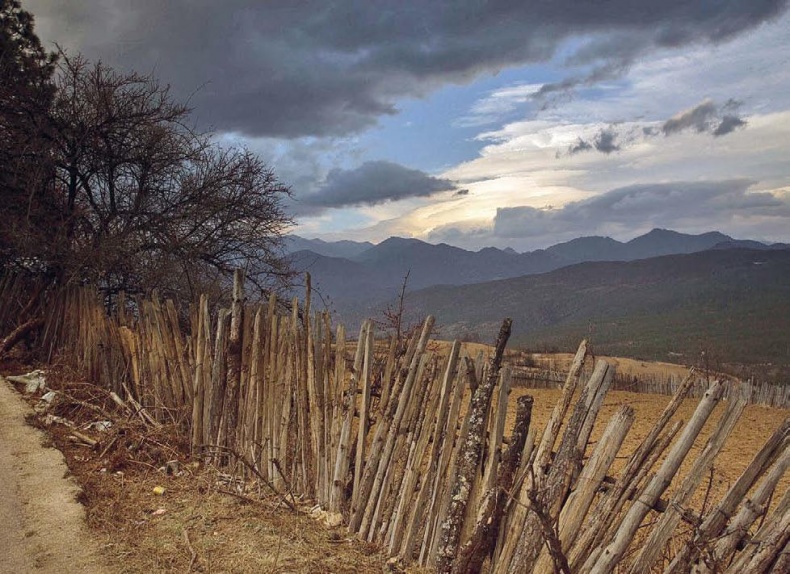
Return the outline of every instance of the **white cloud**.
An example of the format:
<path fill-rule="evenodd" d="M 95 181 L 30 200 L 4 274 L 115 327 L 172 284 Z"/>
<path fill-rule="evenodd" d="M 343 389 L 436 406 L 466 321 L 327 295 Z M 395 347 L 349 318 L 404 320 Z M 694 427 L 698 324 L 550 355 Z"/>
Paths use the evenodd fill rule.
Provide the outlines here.
<path fill-rule="evenodd" d="M 455 125 L 462 127 L 474 127 L 486 125 L 500 121 L 508 114 L 530 103 L 540 88 L 541 84 L 516 84 L 493 91 L 473 104 L 468 114 L 456 120 Z"/>

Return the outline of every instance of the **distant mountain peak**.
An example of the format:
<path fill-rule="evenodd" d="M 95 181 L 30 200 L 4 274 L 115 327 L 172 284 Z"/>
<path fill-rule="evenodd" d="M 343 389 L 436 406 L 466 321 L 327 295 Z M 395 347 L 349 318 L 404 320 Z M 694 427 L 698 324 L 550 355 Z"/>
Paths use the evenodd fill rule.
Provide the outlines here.
<path fill-rule="evenodd" d="M 369 242 L 357 242 L 349 240 L 342 240 L 333 242 L 320 239 L 307 239 L 298 235 L 292 234 L 284 237 L 284 245 L 286 252 L 292 254 L 301 251 L 311 251 L 323 256 L 339 258 L 353 258 L 374 246 Z"/>

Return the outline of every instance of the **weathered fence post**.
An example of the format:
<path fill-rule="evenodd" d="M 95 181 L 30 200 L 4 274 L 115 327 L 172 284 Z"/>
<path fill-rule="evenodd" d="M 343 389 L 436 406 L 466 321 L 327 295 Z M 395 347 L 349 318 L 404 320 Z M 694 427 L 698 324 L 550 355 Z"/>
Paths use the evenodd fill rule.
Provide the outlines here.
<path fill-rule="evenodd" d="M 471 413 L 468 433 L 460 452 L 457 475 L 454 480 L 450 505 L 447 517 L 441 526 L 442 532 L 441 542 L 437 555 L 437 572 L 450 572 L 456 558 L 464 519 L 478 466 L 482 455 L 486 414 L 489 408 L 493 391 L 498 378 L 505 347 L 510 336 L 512 320 L 508 318 L 503 321 L 495 346 L 495 352 L 489 363 L 489 369 L 485 381 L 480 383 L 473 396 L 470 408 Z"/>

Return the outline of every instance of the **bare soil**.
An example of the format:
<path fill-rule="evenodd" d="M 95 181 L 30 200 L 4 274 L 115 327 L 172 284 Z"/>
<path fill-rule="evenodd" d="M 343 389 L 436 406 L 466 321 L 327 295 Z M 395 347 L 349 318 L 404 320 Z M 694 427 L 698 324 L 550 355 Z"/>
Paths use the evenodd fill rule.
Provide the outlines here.
<path fill-rule="evenodd" d="M 88 574 L 100 574 L 114 571 L 101 557 L 100 541 L 88 529 L 85 522 L 85 509 L 77 500 L 82 490 L 70 476 L 61 452 L 45 445 L 48 441 L 44 434 L 25 423 L 25 419 L 32 412 L 7 381 L 0 377 L 0 525 L 0 555 L 2 559 L 0 570 L 6 572 L 56 574 L 67 572 L 80 572 Z"/>
<path fill-rule="evenodd" d="M 47 428 L 48 439 L 62 451 L 44 449 L 60 458 L 60 468 L 38 475 L 42 433 L 26 424 L 21 409 L 30 414 L 30 408 L 5 382 L 0 397 L 0 498 L 12 500 L 7 491 L 16 490 L 22 498 L 10 505 L 3 504 L 1 519 L 15 528 L 0 528 L 0 555 L 15 561 L 0 565 L 2 572 L 67 572 L 145 574 L 153 572 L 260 573 L 377 573 L 392 571 L 378 548 L 349 537 L 344 527 L 331 528 L 309 517 L 310 503 L 305 500 L 294 513 L 269 492 L 243 490 L 223 472 L 191 462 L 187 446 L 175 428 L 151 429 L 116 410 L 107 393 L 60 369 L 50 369 L 46 385 L 61 393 L 49 412 L 75 423 L 79 432 L 99 441 L 94 448 L 74 439 L 71 428 L 56 423 Z M 71 474 L 82 489 L 71 479 L 56 502 L 30 520 L 19 508 L 55 494 L 47 485 L 62 480 L 63 474 Z M 11 465 L 5 461 L 32 454 L 29 462 L 19 470 L 13 487 L 4 474 Z M 89 404 L 109 414 L 114 426 L 103 432 L 85 428 L 92 422 L 107 418 Z M 0 364 L 0 373 L 17 374 L 31 369 L 17 365 L 12 372 Z M 177 460 L 176 473 L 167 472 L 166 463 Z M 11 424 L 7 405 L 13 405 L 15 422 Z M 30 416 L 28 422 L 41 426 L 41 417 Z M 93 567 L 95 556 L 104 558 L 99 569 Z M 16 437 L 29 435 L 23 447 Z M 41 515 L 49 516 L 50 523 L 41 522 Z M 164 489 L 163 494 L 155 494 L 156 486 Z"/>

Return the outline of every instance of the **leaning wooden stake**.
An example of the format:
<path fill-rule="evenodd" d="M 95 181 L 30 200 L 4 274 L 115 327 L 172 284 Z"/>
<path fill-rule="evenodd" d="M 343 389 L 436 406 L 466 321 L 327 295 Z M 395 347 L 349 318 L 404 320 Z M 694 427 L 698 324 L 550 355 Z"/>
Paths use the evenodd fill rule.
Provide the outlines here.
<path fill-rule="evenodd" d="M 364 322 L 360 329 L 353 368 L 346 396 L 344 401 L 342 414 L 343 420 L 338 445 L 338 450 L 334 468 L 332 496 L 330 500 L 330 511 L 339 512 L 344 501 L 345 484 L 351 457 L 350 444 L 352 424 L 356 407 L 356 399 L 359 375 L 361 369 L 366 338 L 365 333 L 369 323 Z M 338 360 L 345 359 L 338 356 Z"/>
<path fill-rule="evenodd" d="M 598 359 L 592 374 L 582 390 L 573 412 L 565 427 L 560 445 L 552 463 L 545 473 L 536 474 L 527 492 L 530 503 L 530 512 L 526 518 L 522 532 L 517 544 L 509 570 L 510 574 L 532 569 L 545 543 L 549 545 L 549 552 L 557 567 L 563 565 L 567 560 L 563 553 L 558 537 L 554 532 L 555 528 L 546 528 L 555 522 L 559 514 L 561 505 L 567 495 L 573 476 L 577 473 L 592 425 L 590 421 L 595 419 L 611 380 L 611 372 L 614 368 L 602 359 Z"/>
<path fill-rule="evenodd" d="M 201 295 L 196 324 L 197 335 L 194 352 L 195 362 L 194 367 L 193 390 L 192 429 L 191 443 L 193 455 L 198 453 L 200 446 L 203 442 L 203 428 L 204 424 L 203 413 L 205 398 L 205 387 L 207 364 L 210 360 L 208 344 L 210 333 L 206 327 L 208 320 L 208 303 L 206 295 Z"/>
<path fill-rule="evenodd" d="M 381 420 L 377 423 L 377 427 L 359 484 L 353 495 L 352 515 L 350 520 L 349 529 L 353 532 L 358 532 L 361 538 L 366 538 L 376 503 L 377 497 L 371 502 L 371 494 L 376 483 L 380 483 L 383 479 L 405 411 L 409 401 L 397 399 L 410 396 L 416 377 L 421 357 L 425 350 L 435 321 L 434 316 L 427 316 L 419 340 L 414 340 L 410 346 L 414 351 L 409 362 L 409 369 L 405 379 L 398 378 L 397 386 L 402 381 L 402 390 L 395 389 L 385 410 L 381 415 Z M 360 472 L 359 468 L 354 472 Z"/>
<path fill-rule="evenodd" d="M 696 489 L 703 476 L 707 474 L 724 443 L 729 436 L 745 407 L 746 399 L 742 397 L 736 400 L 730 400 L 726 410 L 713 434 L 707 442 L 703 450 L 696 458 L 692 467 L 679 488 L 674 494 L 666 510 L 651 531 L 647 541 L 643 546 L 636 560 L 629 571 L 632 574 L 649 571 L 677 526 L 681 519 L 681 508 L 686 507 L 688 501 Z"/>
<path fill-rule="evenodd" d="M 634 409 L 624 404 L 611 419 L 599 441 L 597 446 L 578 478 L 575 490 L 569 496 L 558 519 L 559 534 L 562 550 L 566 553 L 575 540 L 598 490 L 617 454 L 634 420 Z M 543 548 L 535 568 L 537 572 L 549 571 L 553 565 L 547 550 Z"/>
<path fill-rule="evenodd" d="M 441 472 L 439 464 L 443 445 L 448 452 L 452 448 L 447 446 L 445 438 L 448 413 L 451 409 L 452 384 L 455 379 L 456 372 L 461 345 L 460 341 L 455 340 L 449 355 L 441 385 L 440 401 L 432 434 L 433 443 L 428 458 L 427 467 L 420 477 L 420 491 L 415 504 L 411 505 L 410 516 L 406 527 L 402 544 L 399 553 L 399 557 L 407 561 L 411 561 L 415 542 L 420 526 L 428 530 L 428 526 L 425 522 L 425 508 L 429 501 L 435 477 Z M 457 381 L 457 388 L 462 388 L 462 380 Z M 431 517 L 431 511 L 426 515 Z"/>
<path fill-rule="evenodd" d="M 565 381 L 560 401 L 556 403 L 539 443 L 532 455 L 533 461 L 522 459 L 521 470 L 514 484 L 513 490 L 516 495 L 506 511 L 508 518 L 503 525 L 500 537 L 503 538 L 502 547 L 493 570 L 493 574 L 502 574 L 508 571 L 521 536 L 527 516 L 532 476 L 541 476 L 548 470 L 552 449 L 558 438 L 562 422 L 569 408 L 579 381 L 579 376 L 587 355 L 587 341 L 583 340 L 578 347 Z"/>
<path fill-rule="evenodd" d="M 700 431 L 718 402 L 723 387 L 719 381 L 715 381 L 700 402 L 694 414 L 658 472 L 638 500 L 634 501 L 620 526 L 613 542 L 603 550 L 594 564 L 585 564 L 584 570 L 596 574 L 611 573 L 616 564 L 620 562 L 642 521 L 669 485 Z"/>
<path fill-rule="evenodd" d="M 452 488 L 452 497 L 447 517 L 441 526 L 442 536 L 437 555 L 437 572 L 450 572 L 455 560 L 467 507 L 482 454 L 486 418 L 495 384 L 498 378 L 505 347 L 510 336 L 512 320 L 508 318 L 503 321 L 496 343 L 494 356 L 490 360 L 487 377 L 475 391 L 470 408 L 471 412 L 468 434 L 460 452 L 457 475 Z"/>
<path fill-rule="evenodd" d="M 725 574 L 739 574 L 747 572 L 751 574 L 776 573 L 787 572 L 787 570 L 777 569 L 775 562 L 779 560 L 779 555 L 790 541 L 790 493 L 788 489 L 779 505 L 772 514 L 758 530 L 747 546 L 725 572 Z"/>
<path fill-rule="evenodd" d="M 751 496 L 744 500 L 742 506 L 720 538 L 715 543 L 710 551 L 711 557 L 714 564 L 727 558 L 733 553 L 749 532 L 749 529 L 755 521 L 766 513 L 769 501 L 780 479 L 790 467 L 790 443 L 784 442 L 783 451 L 777 461 L 760 483 Z M 700 572 L 712 572 L 704 564 L 700 564 Z M 790 495 L 789 489 L 784 496 Z"/>
<path fill-rule="evenodd" d="M 430 502 L 428 506 L 427 516 L 430 517 L 425 527 L 423 535 L 423 543 L 419 558 L 420 564 L 435 563 L 436 546 L 440 543 L 438 539 L 440 527 L 444 520 L 449 502 L 445 497 L 445 484 L 454 474 L 455 459 L 457 451 L 455 447 L 456 440 L 460 443 L 465 435 L 468 418 L 465 416 L 457 440 L 456 435 L 460 410 L 467 382 L 470 377 L 469 370 L 463 375 L 460 368 L 445 428 L 441 438 L 441 445 L 437 467 L 431 486 Z M 470 376 L 474 376 L 474 370 Z"/>
<path fill-rule="evenodd" d="M 515 425 L 508 448 L 502 459 L 494 487 L 484 494 L 478 518 L 469 541 L 462 546 L 453 568 L 453 574 L 476 574 L 482 570 L 483 563 L 496 545 L 496 539 L 505 510 L 509 494 L 529 432 L 533 402 L 533 398 L 527 394 L 518 399 Z"/>
<path fill-rule="evenodd" d="M 675 557 L 667 570 L 667 574 L 679 574 L 698 561 L 702 549 L 708 546 L 723 530 L 729 517 L 733 514 L 738 505 L 755 483 L 758 478 L 764 474 L 779 454 L 781 445 L 790 435 L 790 418 L 786 418 L 783 423 L 771 436 L 717 506 L 709 513 L 695 534 L 694 538 L 687 543 Z"/>
<path fill-rule="evenodd" d="M 232 449 L 237 449 L 238 445 L 236 440 L 238 429 L 239 393 L 241 378 L 243 307 L 244 299 L 244 271 L 237 268 L 234 273 L 234 278 L 230 325 L 230 331 L 228 336 L 226 381 L 225 388 L 226 394 L 223 409 L 223 418 L 225 422 L 225 432 L 226 446 Z"/>
<path fill-rule="evenodd" d="M 595 506 L 595 518 L 587 523 L 569 553 L 571 567 L 575 571 L 583 564 L 590 550 L 604 541 L 608 530 L 634 489 L 640 469 L 652 466 L 646 464 L 647 459 L 657 450 L 657 443 L 661 434 L 688 394 L 694 383 L 694 373 L 692 369 L 680 385 L 651 430 L 631 457 L 617 482 L 604 496 L 603 500 Z"/>
<path fill-rule="evenodd" d="M 360 339 L 360 344 L 364 344 L 364 357 L 362 365 L 361 377 L 362 397 L 361 403 L 357 403 L 356 396 L 353 403 L 354 407 L 359 409 L 359 418 L 355 461 L 354 492 L 356 493 L 359 486 L 365 459 L 366 440 L 369 428 L 369 409 L 371 397 L 372 375 L 374 344 L 374 329 L 373 322 L 369 320 L 364 335 L 364 339 Z"/>

